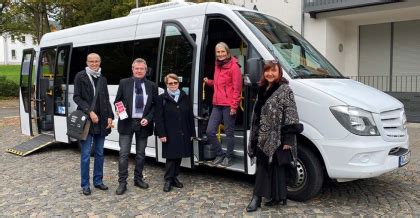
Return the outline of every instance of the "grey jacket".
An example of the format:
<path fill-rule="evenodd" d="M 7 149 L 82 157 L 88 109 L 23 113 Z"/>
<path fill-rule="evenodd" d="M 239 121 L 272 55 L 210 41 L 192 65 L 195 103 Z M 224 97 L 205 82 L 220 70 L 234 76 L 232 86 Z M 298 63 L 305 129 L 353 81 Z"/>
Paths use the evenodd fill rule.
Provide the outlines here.
<path fill-rule="evenodd" d="M 278 148 L 283 144 L 288 144 L 292 146 L 292 156 L 295 161 L 297 158 L 297 154 L 296 135 L 302 132 L 303 128 L 302 124 L 299 124 L 299 119 L 293 92 L 287 84 L 281 84 L 279 88 L 270 96 L 262 107 L 260 117 L 255 112 L 255 108 L 252 117 L 250 140 L 248 144 L 248 155 L 253 158 L 256 154 L 256 149 L 260 149 L 268 158 L 270 164 L 273 160 L 273 156 Z"/>

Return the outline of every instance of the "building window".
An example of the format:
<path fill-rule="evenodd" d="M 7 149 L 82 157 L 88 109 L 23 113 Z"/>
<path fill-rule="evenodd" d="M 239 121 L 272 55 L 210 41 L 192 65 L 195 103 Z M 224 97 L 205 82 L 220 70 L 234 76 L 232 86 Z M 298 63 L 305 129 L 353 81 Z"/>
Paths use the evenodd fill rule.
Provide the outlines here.
<path fill-rule="evenodd" d="M 15 38 L 12 34 L 11 38 L 11 42 L 14 43 L 15 43 Z"/>
<path fill-rule="evenodd" d="M 21 37 L 21 42 L 24 43 L 26 43 L 26 37 L 24 36 Z"/>
<path fill-rule="evenodd" d="M 14 60 L 16 60 L 17 59 L 16 54 L 16 50 L 11 50 L 12 58 Z"/>

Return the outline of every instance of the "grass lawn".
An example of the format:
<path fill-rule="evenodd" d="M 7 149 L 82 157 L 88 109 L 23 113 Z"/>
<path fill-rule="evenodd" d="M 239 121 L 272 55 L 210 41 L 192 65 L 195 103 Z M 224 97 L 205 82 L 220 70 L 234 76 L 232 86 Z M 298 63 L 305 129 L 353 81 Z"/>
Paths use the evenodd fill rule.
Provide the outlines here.
<path fill-rule="evenodd" d="M 20 74 L 20 65 L 0 65 L 0 76 L 6 76 L 6 79 L 9 80 L 13 81 L 17 84 L 19 84 L 20 77 L 19 72 Z"/>

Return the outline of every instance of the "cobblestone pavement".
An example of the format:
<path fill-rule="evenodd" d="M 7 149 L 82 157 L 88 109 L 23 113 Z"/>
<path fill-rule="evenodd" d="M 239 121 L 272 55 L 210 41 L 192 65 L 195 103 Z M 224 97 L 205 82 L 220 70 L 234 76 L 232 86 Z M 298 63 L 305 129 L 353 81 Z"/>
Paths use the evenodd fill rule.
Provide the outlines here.
<path fill-rule="evenodd" d="M 203 167 L 196 170 L 181 170 L 180 180 L 186 185 L 183 189 L 175 189 L 167 194 L 162 191 L 163 183 L 164 166 L 147 158 L 145 169 L 146 180 L 150 185 L 149 190 L 142 190 L 133 186 L 131 177 L 126 195 L 120 196 L 114 195 L 117 185 L 117 174 L 118 152 L 107 150 L 105 158 L 104 181 L 111 189 L 107 191 L 92 189 L 92 196 L 84 196 L 80 190 L 79 162 L 80 156 L 76 146 L 64 144 L 55 144 L 40 150 L 26 157 L 20 157 L 3 151 L 8 148 L 30 138 L 21 135 L 18 118 L 0 118 L 0 168 L 1 173 L 0 188 L 0 216 L 27 216 L 36 217 L 66 215 L 86 217 L 107 216 L 164 216 L 169 217 L 200 216 L 256 216 L 260 217 L 284 215 L 295 216 L 377 216 L 385 215 L 398 216 L 420 216 L 420 147 L 420 125 L 410 123 L 409 127 L 412 155 L 411 162 L 405 167 L 375 178 L 344 183 L 326 182 L 320 195 L 306 202 L 297 202 L 289 201 L 287 207 L 281 206 L 270 208 L 264 207 L 253 213 L 246 213 L 245 208 L 251 197 L 253 180 L 250 176 Z M 133 157 L 130 158 L 130 178 L 133 172 Z M 2 103 L 0 100 L 0 111 Z"/>

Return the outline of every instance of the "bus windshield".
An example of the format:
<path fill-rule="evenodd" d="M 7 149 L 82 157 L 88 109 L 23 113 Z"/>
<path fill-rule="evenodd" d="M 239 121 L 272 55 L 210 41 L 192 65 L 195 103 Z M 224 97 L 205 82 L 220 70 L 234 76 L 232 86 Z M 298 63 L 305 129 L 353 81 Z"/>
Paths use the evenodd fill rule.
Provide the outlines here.
<path fill-rule="evenodd" d="M 311 45 L 299 34 L 289 27 L 288 27 L 276 18 L 266 15 L 249 11 L 237 11 L 236 13 L 241 17 L 250 28 L 263 43 L 272 52 L 274 56 L 278 58 L 280 62 L 292 78 L 345 78 Z"/>

